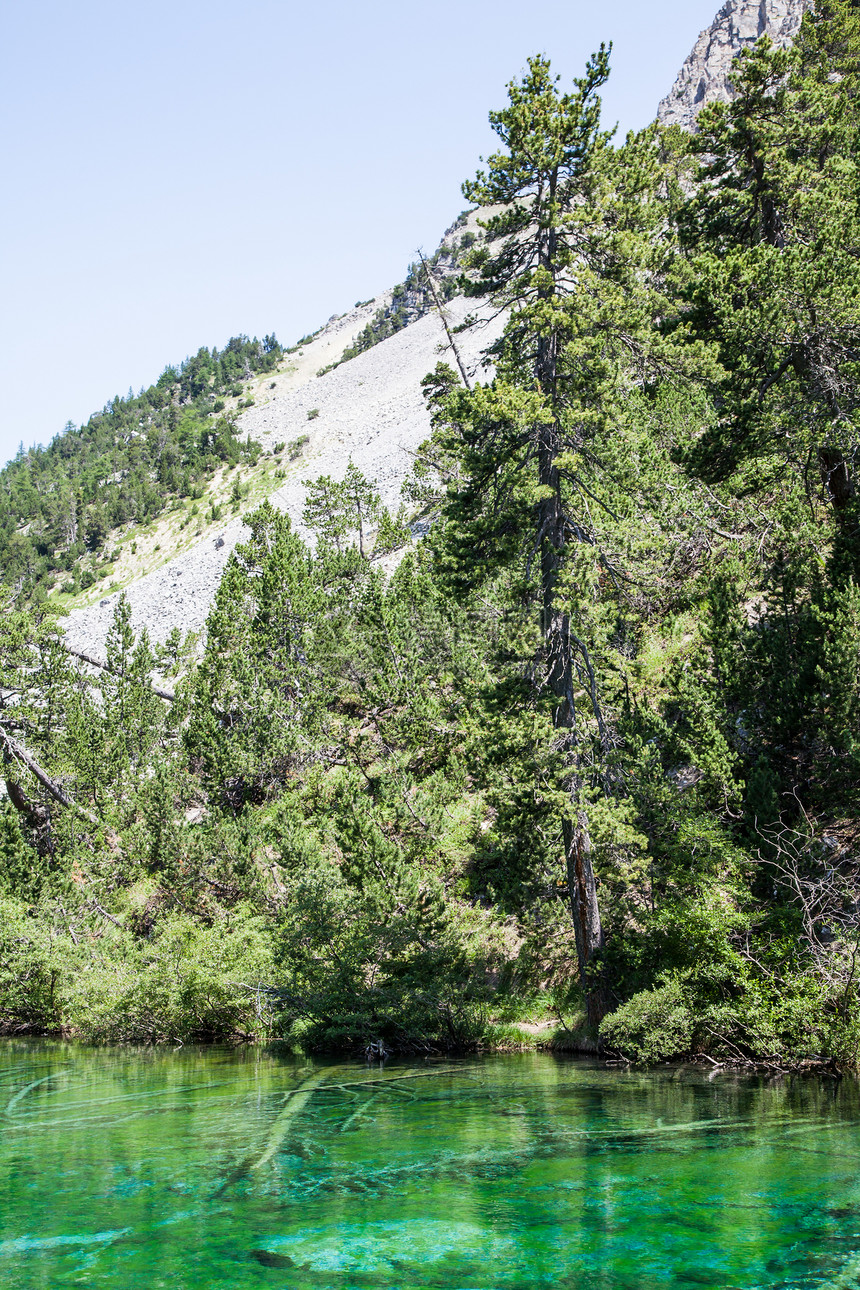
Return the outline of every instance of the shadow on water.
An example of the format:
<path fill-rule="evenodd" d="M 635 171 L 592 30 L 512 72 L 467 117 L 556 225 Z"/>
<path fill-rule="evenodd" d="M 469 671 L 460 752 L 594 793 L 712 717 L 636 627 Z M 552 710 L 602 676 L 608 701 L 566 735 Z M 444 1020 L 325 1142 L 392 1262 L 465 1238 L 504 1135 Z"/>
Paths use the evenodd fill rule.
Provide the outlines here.
<path fill-rule="evenodd" d="M 703 1285 L 748 1290 L 852 1287 L 860 1284 L 860 1092 L 855 1081 L 784 1080 L 709 1075 L 691 1067 L 637 1073 L 593 1061 L 533 1054 L 444 1063 L 332 1066 L 267 1051 L 86 1049 L 60 1043 L 3 1041 L 0 1046 L 0 1282 L 11 1290 L 76 1286 L 189 1290 L 193 1287 L 445 1287 L 462 1290 L 571 1286 L 581 1290 L 644 1290 Z"/>

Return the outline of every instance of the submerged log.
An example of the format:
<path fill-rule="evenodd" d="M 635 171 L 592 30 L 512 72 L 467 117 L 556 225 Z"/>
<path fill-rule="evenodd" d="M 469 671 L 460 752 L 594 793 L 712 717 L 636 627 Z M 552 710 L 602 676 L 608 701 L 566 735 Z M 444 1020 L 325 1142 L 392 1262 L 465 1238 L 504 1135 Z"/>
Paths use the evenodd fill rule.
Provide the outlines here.
<path fill-rule="evenodd" d="M 325 1067 L 285 1094 L 285 1106 L 276 1118 L 262 1151 L 259 1155 L 255 1153 L 249 1155 L 235 1168 L 217 1191 L 215 1196 L 221 1196 L 230 1187 L 242 1178 L 263 1168 L 272 1158 L 280 1147 L 293 1121 L 304 1108 L 327 1078 L 340 1067 Z"/>

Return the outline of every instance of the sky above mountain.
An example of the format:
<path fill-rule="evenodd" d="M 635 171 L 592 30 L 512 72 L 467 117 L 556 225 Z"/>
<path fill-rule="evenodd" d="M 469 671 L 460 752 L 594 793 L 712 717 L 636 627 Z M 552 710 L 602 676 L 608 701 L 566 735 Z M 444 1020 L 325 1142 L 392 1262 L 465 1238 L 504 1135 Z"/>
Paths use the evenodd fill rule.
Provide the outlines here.
<path fill-rule="evenodd" d="M 334 0 L 315 5 L 286 0 L 171 0 L 131 6 L 96 0 L 9 7 L 0 62 L 0 96 L 6 127 L 1 147 L 6 199 L 0 208 L 3 307 L 0 337 L 0 461 L 13 455 L 19 444 L 47 443 L 70 420 L 79 423 L 108 399 L 154 381 L 166 364 L 237 334 L 276 333 L 285 344 L 399 280 L 419 245 L 430 251 L 464 205 L 459 186 L 494 145 L 486 114 L 505 101 L 505 86 L 535 51 L 548 53 L 566 85 L 601 41 L 613 41 L 613 75 L 604 95 L 605 121 L 625 131 L 648 123 L 698 35 L 714 16 L 717 0 L 606 0 L 601 6 L 582 0 L 439 0 L 432 5 L 373 0 L 363 5 Z"/>

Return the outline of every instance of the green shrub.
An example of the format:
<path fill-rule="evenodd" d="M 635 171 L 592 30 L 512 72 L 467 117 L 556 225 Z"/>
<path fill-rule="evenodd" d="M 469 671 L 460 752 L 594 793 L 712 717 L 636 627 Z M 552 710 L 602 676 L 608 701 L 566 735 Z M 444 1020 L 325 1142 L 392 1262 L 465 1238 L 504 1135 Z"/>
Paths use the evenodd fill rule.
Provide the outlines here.
<path fill-rule="evenodd" d="M 695 1022 L 688 995 L 681 980 L 676 977 L 667 977 L 653 989 L 640 991 L 601 1022 L 600 1035 L 610 1047 L 619 1051 L 627 1058 L 638 1063 L 650 1063 L 683 1055 L 690 1050 L 694 1040 Z"/>
<path fill-rule="evenodd" d="M 272 965 L 262 919 L 241 907 L 208 927 L 183 914 L 166 914 L 149 939 L 139 940 L 123 930 L 99 940 L 89 970 L 67 978 L 62 991 L 63 1029 L 90 1041 L 157 1043 L 196 1040 L 226 1040 L 236 1035 L 265 1037 L 271 1033 L 273 1016 L 269 1002 L 272 979 Z"/>
<path fill-rule="evenodd" d="M 821 976 L 811 963 L 797 968 L 790 979 L 762 979 L 752 964 L 739 959 L 732 963 L 701 964 L 685 973 L 663 973 L 653 988 L 636 993 L 601 1023 L 600 1034 L 607 1044 L 634 1062 L 648 1063 L 702 1052 L 726 1060 L 800 1062 L 832 1056 L 849 1066 L 856 1066 L 860 1049 L 860 1005 L 855 992 L 840 982 L 836 960 L 831 966 L 831 976 Z M 851 969 L 846 959 L 845 979 L 850 982 Z"/>
<path fill-rule="evenodd" d="M 51 926 L 47 919 L 33 917 L 27 904 L 17 898 L 0 895 L 0 1032 L 49 1031 L 59 1029 L 60 1017 L 56 989 L 60 975 L 60 965 L 63 960 L 62 943 L 53 939 Z"/>
<path fill-rule="evenodd" d="M 362 1048 L 370 1039 L 383 1038 L 400 1049 L 431 1043 L 443 1049 L 468 1049 L 480 1042 L 488 1024 L 489 979 L 497 951 L 491 930 L 474 919 L 473 912 L 444 908 L 440 891 L 427 884 L 421 889 L 400 889 L 396 911 L 379 890 L 358 890 L 344 880 L 336 865 L 306 856 L 291 892 L 291 899 L 276 936 L 276 958 L 284 980 L 282 1026 L 283 1036 L 310 1048 Z"/>

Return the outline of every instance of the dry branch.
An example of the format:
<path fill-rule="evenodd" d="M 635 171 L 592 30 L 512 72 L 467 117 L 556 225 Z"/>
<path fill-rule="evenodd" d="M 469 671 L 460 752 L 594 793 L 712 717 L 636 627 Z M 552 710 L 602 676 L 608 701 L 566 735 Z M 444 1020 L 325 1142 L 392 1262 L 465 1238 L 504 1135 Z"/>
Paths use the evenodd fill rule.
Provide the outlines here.
<path fill-rule="evenodd" d="M 116 675 L 115 670 L 109 666 L 107 662 L 100 660 L 84 651 L 77 650 L 61 639 L 60 644 L 71 655 L 103 671 Z M 147 681 L 145 683 L 152 693 L 158 697 L 168 702 L 174 702 L 175 698 L 174 692 L 162 689 Z"/>
<path fill-rule="evenodd" d="M 418 252 L 433 299 L 447 336 L 449 344 L 453 352 L 465 386 L 467 390 L 471 389 L 470 381 L 458 347 L 455 341 L 449 325 L 448 318 L 443 305 L 439 298 L 430 268 L 421 250 Z"/>
<path fill-rule="evenodd" d="M 100 823 L 97 817 L 67 795 L 64 791 L 12 736 L 0 726 L 0 741 L 8 757 L 13 758 L 25 766 L 56 801 L 75 811 L 97 827 Z"/>

